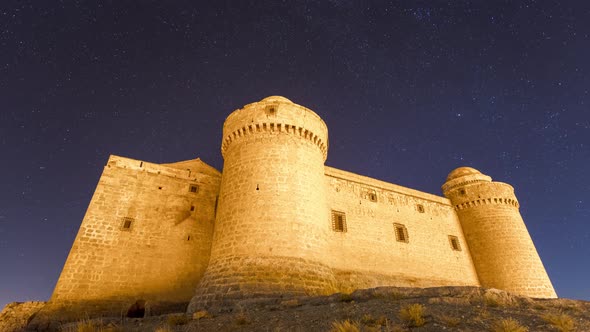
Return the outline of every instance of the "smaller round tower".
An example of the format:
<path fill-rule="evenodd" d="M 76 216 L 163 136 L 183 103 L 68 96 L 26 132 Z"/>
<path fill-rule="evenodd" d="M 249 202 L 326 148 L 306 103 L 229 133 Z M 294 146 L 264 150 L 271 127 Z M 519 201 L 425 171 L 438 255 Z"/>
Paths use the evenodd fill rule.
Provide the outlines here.
<path fill-rule="evenodd" d="M 507 184 L 499 182 L 493 182 L 491 178 L 475 169 L 468 167 L 460 167 L 451 172 L 442 188 L 444 195 L 449 198 L 457 213 L 465 235 L 481 285 L 484 287 L 501 289 L 518 294 L 538 298 L 557 298 L 556 294 L 521 216 L 519 212 L 519 204 L 515 196 L 513 187 Z"/>

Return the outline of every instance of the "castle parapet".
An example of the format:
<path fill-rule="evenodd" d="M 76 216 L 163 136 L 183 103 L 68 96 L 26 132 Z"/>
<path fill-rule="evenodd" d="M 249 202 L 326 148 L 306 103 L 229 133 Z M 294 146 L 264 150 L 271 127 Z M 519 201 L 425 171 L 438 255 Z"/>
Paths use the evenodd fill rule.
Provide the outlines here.
<path fill-rule="evenodd" d="M 322 119 L 314 112 L 302 106 L 293 103 L 286 98 L 278 96 L 271 96 L 260 101 L 246 105 L 241 109 L 229 115 L 224 123 L 221 150 L 222 155 L 225 157 L 226 151 L 233 142 L 245 136 L 265 132 L 281 132 L 299 136 L 312 142 L 319 148 L 323 156 L 324 162 L 327 157 L 328 144 L 327 127 Z"/>

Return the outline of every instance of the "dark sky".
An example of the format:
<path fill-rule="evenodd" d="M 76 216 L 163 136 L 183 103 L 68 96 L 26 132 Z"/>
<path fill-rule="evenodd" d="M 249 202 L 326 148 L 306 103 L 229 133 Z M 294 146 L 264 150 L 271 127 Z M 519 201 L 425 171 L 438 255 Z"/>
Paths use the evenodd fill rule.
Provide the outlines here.
<path fill-rule="evenodd" d="M 102 170 L 110 153 L 157 163 L 180 161 L 197 157 L 221 170 L 220 142 L 223 121 L 233 110 L 270 95 L 282 95 L 317 112 L 329 126 L 330 144 L 327 165 L 439 195 L 447 174 L 458 166 L 470 166 L 515 187 L 522 215 L 559 296 L 590 300 L 590 8 L 589 1 L 416 1 L 394 2 L 366 1 L 116 1 L 98 4 L 93 1 L 4 1 L 0 2 L 0 275 L 0 308 L 9 301 L 47 300 L 53 289 Z"/>

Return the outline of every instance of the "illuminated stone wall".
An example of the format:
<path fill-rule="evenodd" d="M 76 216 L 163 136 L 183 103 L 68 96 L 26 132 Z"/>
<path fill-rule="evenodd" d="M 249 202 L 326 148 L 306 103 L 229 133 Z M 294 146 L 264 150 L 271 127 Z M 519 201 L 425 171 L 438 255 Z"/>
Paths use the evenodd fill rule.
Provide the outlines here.
<path fill-rule="evenodd" d="M 336 169 L 326 166 L 326 181 L 329 209 L 345 213 L 346 219 L 346 232 L 333 230 L 331 220 L 325 220 L 325 227 L 331 230 L 328 235 L 330 243 L 331 263 L 335 273 L 339 288 L 343 291 L 387 285 L 419 287 L 427 287 L 447 285 L 465 285 L 480 286 L 460 224 L 454 211 L 448 200 L 444 198 Z M 397 239 L 394 226 L 406 228 L 405 239 Z M 458 242 L 458 248 L 453 249 L 449 236 L 454 236 Z"/>
<path fill-rule="evenodd" d="M 519 205 L 511 185 L 499 182 L 492 182 L 490 177 L 482 174 L 473 168 L 461 167 L 452 172 L 443 187 L 444 193 L 451 201 L 461 222 L 481 284 L 485 287 L 496 288 L 527 296 L 543 298 L 555 298 L 556 294 L 519 212 Z"/>
<path fill-rule="evenodd" d="M 220 180 L 220 173 L 199 160 L 195 160 L 165 165 L 159 165 L 111 155 L 99 181 L 51 299 L 52 302 L 69 302 L 111 299 L 133 301 L 140 299 L 151 301 L 188 301 L 207 265 L 213 229 L 215 202 Z M 199 186 L 195 193 L 190 191 L 191 186 Z"/>

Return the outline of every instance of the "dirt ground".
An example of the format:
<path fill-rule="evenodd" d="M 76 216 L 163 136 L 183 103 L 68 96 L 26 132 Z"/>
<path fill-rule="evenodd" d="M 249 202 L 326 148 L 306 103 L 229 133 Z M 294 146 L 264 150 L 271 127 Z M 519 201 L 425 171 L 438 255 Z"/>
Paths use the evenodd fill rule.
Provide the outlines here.
<path fill-rule="evenodd" d="M 189 316 L 183 313 L 137 319 L 125 319 L 119 318 L 91 320 L 63 325 L 62 331 L 155 331 L 161 332 L 182 331 L 471 331 L 590 331 L 590 302 L 562 299 L 543 300 L 516 296 L 499 290 L 470 287 L 406 288 L 382 287 L 355 291 L 351 294 L 338 294 L 322 297 L 304 297 L 284 299 L 257 299 L 245 300 L 228 306 L 206 309 Z"/>

